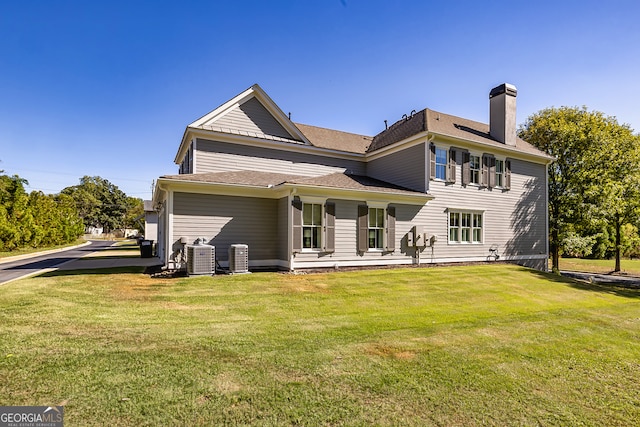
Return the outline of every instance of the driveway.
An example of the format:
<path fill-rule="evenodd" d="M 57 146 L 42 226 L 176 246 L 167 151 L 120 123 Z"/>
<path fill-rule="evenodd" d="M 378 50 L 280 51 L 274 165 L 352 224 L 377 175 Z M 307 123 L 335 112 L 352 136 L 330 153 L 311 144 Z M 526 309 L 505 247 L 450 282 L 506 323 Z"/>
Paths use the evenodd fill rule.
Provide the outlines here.
<path fill-rule="evenodd" d="M 0 284 L 6 283 L 23 278 L 33 276 L 54 270 L 67 270 L 94 269 L 141 266 L 146 267 L 163 265 L 158 258 L 141 258 L 139 251 L 134 248 L 123 249 L 122 247 L 113 246 L 115 242 L 111 241 L 93 240 L 84 245 L 67 249 L 51 251 L 11 258 L 0 259 Z"/>

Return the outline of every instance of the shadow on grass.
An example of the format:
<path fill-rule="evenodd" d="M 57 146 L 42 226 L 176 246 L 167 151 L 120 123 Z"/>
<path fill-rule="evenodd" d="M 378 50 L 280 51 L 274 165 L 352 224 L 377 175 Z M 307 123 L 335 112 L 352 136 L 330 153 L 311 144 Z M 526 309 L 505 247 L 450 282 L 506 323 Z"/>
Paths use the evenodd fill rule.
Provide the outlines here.
<path fill-rule="evenodd" d="M 565 284 L 577 290 L 603 293 L 630 298 L 640 298 L 640 287 L 636 284 L 629 282 L 601 282 L 597 281 L 597 277 L 593 282 L 566 277 L 558 274 L 542 272 L 535 270 L 531 270 L 532 273 L 544 278 L 544 279 L 559 283 Z"/>
<path fill-rule="evenodd" d="M 64 276 L 87 275 L 101 275 L 124 274 L 140 274 L 144 273 L 148 267 L 140 266 L 129 266 L 125 267 L 116 267 L 93 269 L 60 270 L 56 270 L 39 275 L 39 277 L 55 277 Z"/>

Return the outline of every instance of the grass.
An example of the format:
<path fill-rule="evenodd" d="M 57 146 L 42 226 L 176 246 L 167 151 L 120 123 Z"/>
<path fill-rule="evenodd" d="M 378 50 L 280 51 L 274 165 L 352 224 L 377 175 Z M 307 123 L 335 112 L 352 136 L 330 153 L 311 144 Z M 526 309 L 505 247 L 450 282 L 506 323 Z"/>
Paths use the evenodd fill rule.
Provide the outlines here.
<path fill-rule="evenodd" d="M 266 273 L 245 275 L 158 280 L 136 273 L 73 272 L 23 280 L 0 286 L 0 405 L 49 405 L 65 402 L 65 425 L 443 425 L 450 426 L 497 425 L 640 425 L 640 291 L 583 284 L 514 266 L 493 264 L 480 266 L 384 270 L 301 275 Z"/>
<path fill-rule="evenodd" d="M 561 270 L 577 271 L 593 273 L 609 273 L 613 272 L 615 265 L 615 259 L 607 260 L 571 258 L 560 258 L 559 265 Z M 633 276 L 640 276 L 640 260 L 636 259 L 621 259 L 621 273 Z"/>

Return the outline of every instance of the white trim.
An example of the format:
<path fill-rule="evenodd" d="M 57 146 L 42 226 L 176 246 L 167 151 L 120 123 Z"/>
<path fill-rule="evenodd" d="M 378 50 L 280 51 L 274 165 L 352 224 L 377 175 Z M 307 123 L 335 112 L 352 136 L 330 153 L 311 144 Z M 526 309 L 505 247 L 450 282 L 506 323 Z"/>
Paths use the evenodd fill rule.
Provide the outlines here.
<path fill-rule="evenodd" d="M 169 265 L 170 258 L 173 254 L 173 245 L 169 242 L 173 242 L 173 231 L 174 221 L 173 214 L 174 192 L 169 190 L 167 194 L 166 218 L 167 222 L 167 228 L 165 238 L 165 265 Z"/>
<path fill-rule="evenodd" d="M 355 259 L 339 260 L 334 259 L 330 260 L 314 261 L 299 261 L 295 264 L 296 269 L 319 268 L 334 268 L 338 269 L 342 267 L 358 267 L 404 265 L 415 265 L 415 258 L 411 257 L 389 259 L 376 257 L 376 258 L 356 260 Z M 420 257 L 420 264 L 447 264 L 471 262 L 487 262 L 489 256 L 475 256 L 473 257 L 458 257 L 442 258 Z M 502 256 L 501 254 L 500 262 L 505 261 L 509 262 L 524 261 L 542 260 L 546 259 L 544 255 L 534 255 Z"/>
<path fill-rule="evenodd" d="M 196 162 L 197 146 L 197 138 L 192 138 L 191 145 L 192 152 L 191 156 L 192 168 L 191 173 L 196 174 L 197 172 L 196 168 L 197 160 Z"/>
<path fill-rule="evenodd" d="M 367 200 L 366 203 L 369 208 L 375 208 L 382 209 L 386 209 L 390 203 L 386 201 L 373 201 Z"/>
<path fill-rule="evenodd" d="M 291 152 L 310 154 L 336 158 L 352 160 L 365 163 L 364 154 L 355 153 L 313 146 L 297 142 L 288 142 L 261 138 L 253 136 L 226 133 L 212 130 L 202 129 L 187 128 L 184 134 L 205 140 L 235 144 L 246 146 L 252 146 L 279 150 Z M 176 156 L 176 164 L 178 157 Z"/>
<path fill-rule="evenodd" d="M 328 198 L 326 197 L 308 196 L 302 195 L 298 196 L 302 203 L 313 204 L 319 204 L 324 205 L 326 202 Z"/>

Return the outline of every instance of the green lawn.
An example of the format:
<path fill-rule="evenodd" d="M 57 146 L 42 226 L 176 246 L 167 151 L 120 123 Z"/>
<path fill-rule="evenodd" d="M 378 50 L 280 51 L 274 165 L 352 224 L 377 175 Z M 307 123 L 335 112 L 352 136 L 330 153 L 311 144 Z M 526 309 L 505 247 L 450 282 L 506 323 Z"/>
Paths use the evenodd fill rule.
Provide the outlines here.
<path fill-rule="evenodd" d="M 173 279 L 157 279 L 134 273 L 75 272 L 27 279 L 0 286 L 0 405 L 50 405 L 65 402 L 65 425 L 338 425 L 361 426 L 377 425 L 462 426 L 485 425 L 560 425 L 627 426 L 640 424 L 640 291 L 585 285 L 511 265 L 494 264 L 478 266 L 380 270 L 300 275 L 266 273 L 245 275 Z"/>
<path fill-rule="evenodd" d="M 598 273 L 609 273 L 613 271 L 615 266 L 615 259 L 607 260 L 584 259 L 574 258 L 560 258 L 560 270 L 565 270 Z M 621 259 L 621 273 L 636 276 L 640 276 L 640 260 L 636 259 L 632 260 L 628 259 Z"/>

